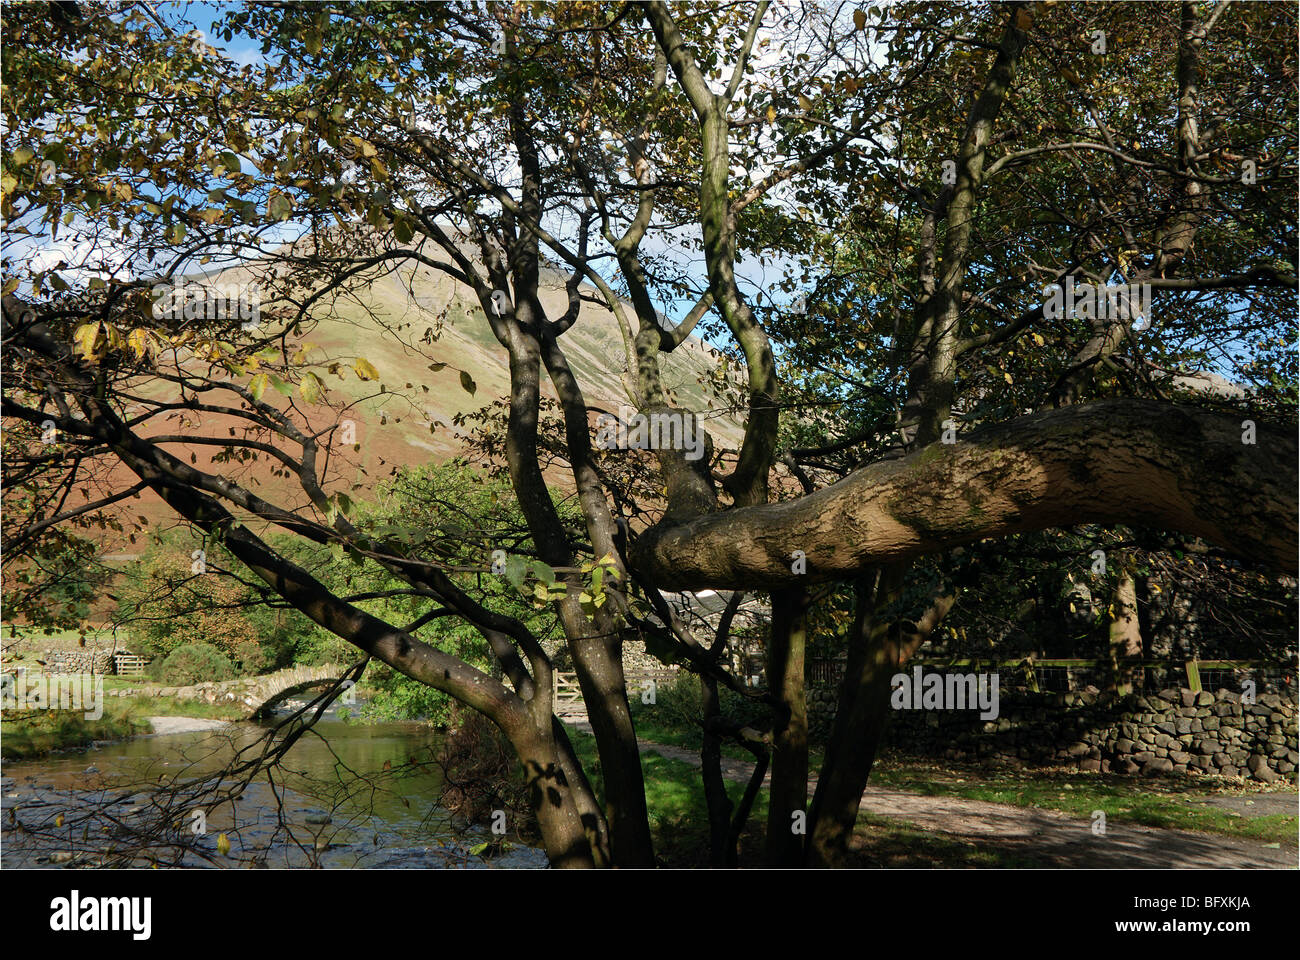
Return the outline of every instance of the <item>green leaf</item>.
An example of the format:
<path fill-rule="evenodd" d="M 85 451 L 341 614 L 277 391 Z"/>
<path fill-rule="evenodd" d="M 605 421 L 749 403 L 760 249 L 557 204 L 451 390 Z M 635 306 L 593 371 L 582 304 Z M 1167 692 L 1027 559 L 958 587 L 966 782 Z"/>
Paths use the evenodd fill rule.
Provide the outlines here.
<path fill-rule="evenodd" d="M 549 587 L 556 583 L 556 575 L 552 567 L 548 564 L 539 560 L 532 561 L 532 569 L 535 576 Z"/>
<path fill-rule="evenodd" d="M 528 565 L 526 558 L 519 556 L 508 556 L 505 565 L 503 574 L 516 589 L 520 589 L 527 573 Z"/>
<path fill-rule="evenodd" d="M 469 373 L 465 371 L 460 371 L 460 382 L 463 388 L 471 395 L 475 394 L 477 385 Z"/>
<path fill-rule="evenodd" d="M 270 385 L 278 392 L 287 397 L 291 397 L 293 392 L 292 386 L 281 379 L 274 375 L 269 375 Z"/>

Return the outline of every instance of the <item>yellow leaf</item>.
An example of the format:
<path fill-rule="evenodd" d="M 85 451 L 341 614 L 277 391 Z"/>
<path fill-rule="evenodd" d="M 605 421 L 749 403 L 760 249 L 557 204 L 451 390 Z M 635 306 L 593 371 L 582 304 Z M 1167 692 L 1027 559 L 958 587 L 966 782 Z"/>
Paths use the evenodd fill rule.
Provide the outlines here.
<path fill-rule="evenodd" d="M 219 854 L 223 856 L 227 855 L 230 852 L 231 844 L 228 837 L 225 833 L 218 834 L 217 843 L 217 849 Z"/>
<path fill-rule="evenodd" d="M 1004 372 L 1003 376 L 1007 384 L 1012 384 L 1013 380 L 1012 375 L 1008 372 Z"/>
<path fill-rule="evenodd" d="M 777 114 L 774 106 L 768 105 L 766 112 L 766 118 L 768 123 L 774 123 L 776 119 Z"/>
<path fill-rule="evenodd" d="M 1035 332 L 1030 335 L 1032 339 L 1036 345 L 1041 347 L 1045 345 L 1045 341 L 1043 337 Z"/>
<path fill-rule="evenodd" d="M 322 382 L 314 373 L 308 372 L 303 375 L 299 385 L 299 391 L 305 401 L 313 404 L 319 401 L 321 397 L 323 386 Z"/>
<path fill-rule="evenodd" d="M 153 338 L 149 331 L 142 328 L 136 328 L 128 335 L 128 344 L 136 355 L 137 359 L 143 358 L 153 347 Z"/>
<path fill-rule="evenodd" d="M 101 329 L 101 323 L 97 322 L 80 325 L 74 332 L 73 339 L 83 357 L 89 358 L 94 356 Z"/>
<path fill-rule="evenodd" d="M 362 381 L 379 380 L 379 372 L 369 361 L 364 358 L 358 358 L 352 367 Z"/>
<path fill-rule="evenodd" d="M 269 376 L 265 373 L 260 373 L 251 380 L 249 386 L 249 390 L 255 401 L 260 401 L 265 389 L 269 384 Z"/>
<path fill-rule="evenodd" d="M 806 112 L 811 112 L 814 108 L 813 102 L 806 96 L 802 94 L 798 94 L 798 102 L 801 109 Z"/>

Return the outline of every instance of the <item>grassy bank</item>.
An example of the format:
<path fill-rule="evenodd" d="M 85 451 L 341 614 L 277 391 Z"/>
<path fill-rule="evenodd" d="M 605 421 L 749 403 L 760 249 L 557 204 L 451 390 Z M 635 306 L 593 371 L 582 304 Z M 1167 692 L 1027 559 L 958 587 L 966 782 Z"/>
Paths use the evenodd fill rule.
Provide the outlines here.
<path fill-rule="evenodd" d="M 234 705 L 222 704 L 213 705 L 197 701 L 179 701 L 174 698 L 113 698 L 104 700 L 103 716 L 96 720 L 86 720 L 83 712 L 66 710 L 34 710 L 0 721 L 0 756 L 7 760 L 38 758 L 55 751 L 87 748 L 95 741 L 116 740 L 152 732 L 149 716 L 175 716 L 201 719 L 236 720 L 241 718 L 241 710 Z"/>
<path fill-rule="evenodd" d="M 0 755 L 7 760 L 37 758 L 53 751 L 89 747 L 95 740 L 113 740 L 150 732 L 150 726 L 145 713 L 130 702 L 122 703 L 105 702 L 103 717 L 95 720 L 86 719 L 82 712 L 66 710 L 34 710 L 0 723 Z"/>

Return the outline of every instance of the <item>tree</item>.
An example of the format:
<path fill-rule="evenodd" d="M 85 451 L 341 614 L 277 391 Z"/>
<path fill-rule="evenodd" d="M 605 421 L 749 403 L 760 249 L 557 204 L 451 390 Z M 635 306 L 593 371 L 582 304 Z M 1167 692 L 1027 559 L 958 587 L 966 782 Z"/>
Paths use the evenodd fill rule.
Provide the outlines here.
<path fill-rule="evenodd" d="M 110 461 L 229 551 L 284 601 L 387 666 L 484 714 L 509 738 L 521 761 L 548 855 L 556 866 L 653 864 L 642 774 L 619 652 L 635 638 L 772 710 L 768 858 L 773 864 L 834 863 L 850 834 L 885 718 L 889 675 L 929 637 L 955 601 L 943 580 L 902 620 L 900 601 L 915 598 L 914 564 L 978 541 L 1077 523 L 1124 524 L 1202 538 L 1275 572 L 1295 567 L 1295 371 L 1282 349 L 1295 304 L 1293 11 L 1277 7 L 1030 5 L 769 8 L 768 4 L 694 8 L 650 3 L 237 8 L 213 32 L 260 42 L 261 63 L 241 68 L 207 43 L 130 7 L 49 23 L 31 6 L 8 16 L 4 217 L 21 262 L 5 285 L 4 417 L 26 424 L 54 423 L 64 448 L 17 459 L 29 486 L 57 497 L 80 469 Z M 553 609 L 583 689 L 600 755 L 603 808 L 551 706 L 552 658 L 525 620 L 493 608 L 436 549 L 357 524 L 336 434 L 349 404 L 326 386 L 330 374 L 401 396 L 365 356 L 313 352 L 310 331 L 377 277 L 445 275 L 478 300 L 509 367 L 501 453 L 529 542 L 509 545 L 530 564 L 512 571 Z M 663 386 L 661 364 L 697 330 L 724 345 L 718 396 L 739 392 L 745 432 L 736 449 L 654 449 L 639 470 L 593 444 L 592 414 L 563 339 L 592 299 L 613 313 L 622 334 L 629 400 L 645 416 L 686 417 Z M 810 805 L 803 679 L 814 583 L 854 591 L 848 670 L 825 763 Z M 726 629 L 703 640 L 671 613 L 664 590 L 727 588 L 770 595 L 769 688 L 755 694 L 725 669 Z M 338 594 L 262 533 L 269 526 L 342 552 L 430 602 L 407 628 Z M 226 310 L 156 315 L 148 292 L 210 263 L 261 285 L 261 320 L 250 327 Z M 1154 293 L 1149 313 L 1055 309 L 1043 286 L 1122 283 Z M 716 738 L 750 739 L 707 706 L 706 776 L 718 863 L 734 845 Z M 424 641 L 419 631 L 431 616 L 460 618 L 480 634 L 496 662 L 487 672 Z M 1218 352 L 1214 365 L 1253 384 L 1248 396 L 1210 400 L 1178 392 L 1178 378 Z M 556 508 L 543 472 L 554 449 L 582 517 L 576 532 Z M 77 263 L 34 256 L 31 235 L 71 227 Z M 245 480 L 239 465 L 268 462 L 298 490 L 275 496 Z M 564 309 L 544 309 L 541 275 L 548 262 L 566 272 Z M 161 433 L 165 419 L 201 413 L 221 431 Z M 789 272 L 751 294 L 748 272 L 769 259 Z M 434 346 L 391 327 L 385 335 L 438 363 Z M 30 516 L 16 542 L 67 518 L 63 512 Z M 702 275 L 670 255 L 699 253 Z M 542 374 L 556 395 L 552 433 Z M 192 451 L 217 449 L 207 470 Z M 789 829 L 806 812 L 807 836 Z"/>

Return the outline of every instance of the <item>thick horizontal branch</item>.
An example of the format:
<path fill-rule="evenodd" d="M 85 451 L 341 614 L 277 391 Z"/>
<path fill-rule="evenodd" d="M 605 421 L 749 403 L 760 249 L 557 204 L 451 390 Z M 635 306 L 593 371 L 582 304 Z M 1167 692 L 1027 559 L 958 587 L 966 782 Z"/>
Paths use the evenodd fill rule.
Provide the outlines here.
<path fill-rule="evenodd" d="M 1135 400 L 1116 400 L 1036 414 L 980 430 L 953 444 L 936 443 L 904 459 L 874 464 L 827 488 L 795 500 L 710 514 L 681 525 L 647 531 L 635 545 L 630 559 L 640 575 L 662 589 L 757 588 L 848 578 L 869 565 L 913 557 L 988 538 L 1082 523 L 1120 523 L 1199 536 L 1245 558 L 1294 575 L 1297 563 L 1297 446 L 1295 436 L 1260 428 L 1246 444 L 1241 418 L 1194 407 Z M 806 573 L 796 574 L 795 550 L 806 557 Z"/>

